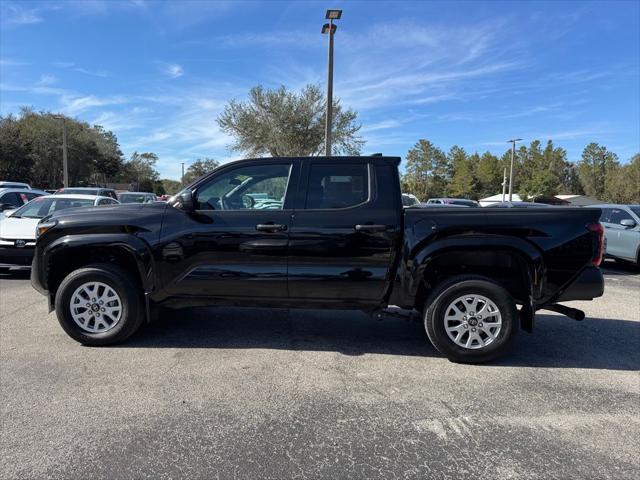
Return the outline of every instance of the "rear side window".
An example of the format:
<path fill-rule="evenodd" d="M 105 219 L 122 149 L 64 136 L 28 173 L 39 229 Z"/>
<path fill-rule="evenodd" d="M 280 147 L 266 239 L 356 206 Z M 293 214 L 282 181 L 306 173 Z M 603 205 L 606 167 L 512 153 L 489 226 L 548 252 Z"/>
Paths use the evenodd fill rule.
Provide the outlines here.
<path fill-rule="evenodd" d="M 601 222 L 609 223 L 609 219 L 611 214 L 611 209 L 607 208 L 603 208 L 602 211 L 600 219 L 600 223 Z"/>
<path fill-rule="evenodd" d="M 364 164 L 313 164 L 310 169 L 306 203 L 306 209 L 331 209 L 351 207 L 365 202 L 369 196 L 369 189 L 368 166 Z"/>

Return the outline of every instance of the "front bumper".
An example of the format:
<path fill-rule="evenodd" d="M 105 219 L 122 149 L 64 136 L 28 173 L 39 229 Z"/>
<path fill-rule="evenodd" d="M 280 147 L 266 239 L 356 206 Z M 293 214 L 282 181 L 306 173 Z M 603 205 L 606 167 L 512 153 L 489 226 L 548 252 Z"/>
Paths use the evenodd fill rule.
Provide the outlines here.
<path fill-rule="evenodd" d="M 574 300 L 591 300 L 594 298 L 602 296 L 604 292 L 604 279 L 601 270 L 597 267 L 591 266 L 585 268 L 571 284 L 561 293 L 556 302 L 562 302 Z"/>
<path fill-rule="evenodd" d="M 9 268 L 30 268 L 31 266 L 34 255 L 34 247 L 27 246 L 23 247 L 8 246 L 0 245 L 0 267 Z"/>

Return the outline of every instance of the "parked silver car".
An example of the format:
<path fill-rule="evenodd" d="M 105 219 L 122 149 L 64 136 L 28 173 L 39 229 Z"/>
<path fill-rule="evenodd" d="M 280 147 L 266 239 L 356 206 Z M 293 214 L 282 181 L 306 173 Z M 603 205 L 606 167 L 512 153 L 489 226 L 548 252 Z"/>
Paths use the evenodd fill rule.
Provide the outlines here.
<path fill-rule="evenodd" d="M 592 205 L 603 210 L 600 220 L 605 229 L 606 247 L 606 256 L 616 259 L 629 261 L 640 265 L 640 205 L 630 205 L 604 204 L 602 205 Z"/>

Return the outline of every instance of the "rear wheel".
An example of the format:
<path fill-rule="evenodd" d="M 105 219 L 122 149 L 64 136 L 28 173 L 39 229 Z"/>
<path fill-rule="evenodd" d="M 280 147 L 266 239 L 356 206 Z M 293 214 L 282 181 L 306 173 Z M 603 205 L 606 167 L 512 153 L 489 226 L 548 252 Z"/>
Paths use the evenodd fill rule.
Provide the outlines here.
<path fill-rule="evenodd" d="M 518 328 L 518 312 L 514 301 L 508 291 L 495 282 L 485 277 L 468 275 L 451 278 L 435 289 L 427 301 L 424 316 L 425 327 L 429 338 L 436 349 L 445 355 L 452 361 L 464 363 L 479 363 L 488 361 L 500 355 L 506 350 Z"/>
<path fill-rule="evenodd" d="M 99 264 L 76 270 L 69 274 L 62 282 L 57 291 L 55 301 L 56 313 L 60 324 L 67 334 L 80 343 L 93 346 L 108 345 L 123 341 L 137 331 L 143 321 L 143 311 L 140 288 L 130 279 L 130 274 L 118 267 L 106 264 Z"/>

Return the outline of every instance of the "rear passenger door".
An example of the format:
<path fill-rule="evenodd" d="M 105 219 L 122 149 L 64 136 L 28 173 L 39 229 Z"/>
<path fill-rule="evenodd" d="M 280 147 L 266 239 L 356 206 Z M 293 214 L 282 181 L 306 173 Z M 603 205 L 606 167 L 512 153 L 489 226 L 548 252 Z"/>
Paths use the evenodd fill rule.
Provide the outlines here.
<path fill-rule="evenodd" d="M 377 304 L 384 298 L 400 230 L 401 199 L 398 189 L 397 167 L 381 162 L 377 165 L 355 160 L 351 163 L 348 159 L 315 159 L 305 160 L 289 237 L 288 278 L 289 293 L 292 300 L 331 303 Z"/>

